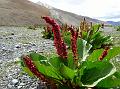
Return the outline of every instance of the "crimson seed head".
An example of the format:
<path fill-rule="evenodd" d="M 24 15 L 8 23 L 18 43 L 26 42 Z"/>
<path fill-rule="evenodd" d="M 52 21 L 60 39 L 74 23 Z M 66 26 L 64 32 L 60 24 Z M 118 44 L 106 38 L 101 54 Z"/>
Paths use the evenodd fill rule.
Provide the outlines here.
<path fill-rule="evenodd" d="M 77 40 L 78 36 L 78 32 L 77 30 L 76 32 L 74 27 L 70 27 L 69 29 L 71 33 L 71 41 L 72 51 L 74 56 L 74 60 L 75 60 L 79 59 L 76 57 L 78 57 L 77 48 Z"/>
<path fill-rule="evenodd" d="M 60 27 L 55 20 L 47 16 L 45 17 L 41 17 L 47 22 L 45 23 L 50 23 L 48 24 L 52 25 L 52 31 L 54 35 L 54 43 L 57 50 L 58 55 L 62 58 L 65 59 L 63 58 L 67 58 L 67 51 L 66 46 L 62 38 L 61 37 L 60 31 Z"/>
<path fill-rule="evenodd" d="M 47 81 L 44 75 L 40 73 L 32 61 L 32 59 L 27 55 L 28 56 L 23 56 L 23 60 L 25 64 L 30 70 L 31 72 L 43 81 L 46 82 Z"/>
<path fill-rule="evenodd" d="M 106 58 L 106 54 L 107 55 L 110 48 L 108 47 L 106 47 L 103 52 L 101 56 L 100 55 L 99 59 L 101 62 L 104 58 L 105 56 Z"/>

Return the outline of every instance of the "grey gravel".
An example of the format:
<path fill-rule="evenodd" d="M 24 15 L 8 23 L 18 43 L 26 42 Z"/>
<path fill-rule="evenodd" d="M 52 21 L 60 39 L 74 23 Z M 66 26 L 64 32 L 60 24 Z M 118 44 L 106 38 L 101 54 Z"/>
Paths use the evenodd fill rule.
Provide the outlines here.
<path fill-rule="evenodd" d="M 16 58 L 19 57 L 24 54 L 31 51 L 35 51 L 39 53 L 49 53 L 53 51 L 54 51 L 53 41 L 52 40 L 44 39 L 43 40 L 41 32 L 43 30 L 39 28 L 37 28 L 37 30 L 28 29 L 25 27 L 7 27 L 4 26 L 0 27 L 0 89 L 37 89 L 38 83 L 41 81 L 37 80 L 39 79 L 33 78 L 29 76 L 25 73 L 22 70 L 16 63 L 15 65 Z M 41 86 L 38 86 L 42 88 L 40 89 L 46 89 L 42 87 L 46 87 L 41 85 Z"/>

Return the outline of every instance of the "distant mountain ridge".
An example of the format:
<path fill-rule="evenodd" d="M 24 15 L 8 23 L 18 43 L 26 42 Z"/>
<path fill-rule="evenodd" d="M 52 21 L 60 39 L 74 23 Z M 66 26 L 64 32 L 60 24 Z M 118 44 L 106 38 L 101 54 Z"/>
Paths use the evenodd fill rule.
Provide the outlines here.
<path fill-rule="evenodd" d="M 120 25 L 120 21 L 116 22 L 112 21 L 107 21 L 107 23 L 112 24 L 110 25 L 116 26 Z"/>

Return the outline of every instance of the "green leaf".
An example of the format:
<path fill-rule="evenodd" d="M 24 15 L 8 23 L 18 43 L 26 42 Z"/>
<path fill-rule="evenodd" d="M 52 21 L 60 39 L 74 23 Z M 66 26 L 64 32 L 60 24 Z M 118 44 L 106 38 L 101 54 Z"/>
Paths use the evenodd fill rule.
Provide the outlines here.
<path fill-rule="evenodd" d="M 71 46 L 71 40 L 70 35 L 67 35 L 62 38 L 64 38 L 64 42 L 69 46 Z"/>
<path fill-rule="evenodd" d="M 70 52 L 68 55 L 68 67 L 72 69 L 74 69 L 75 68 L 73 56 L 71 55 L 74 55 Z"/>
<path fill-rule="evenodd" d="M 63 64 L 61 64 L 60 70 L 61 76 L 62 76 L 66 79 L 73 79 L 75 75 L 75 71 L 71 69 Z"/>
<path fill-rule="evenodd" d="M 78 54 L 79 58 L 83 59 L 80 61 L 85 61 L 87 56 L 89 55 L 89 52 L 92 46 L 92 45 L 86 43 L 88 42 L 82 39 L 78 39 L 77 42 L 77 44 Z"/>
<path fill-rule="evenodd" d="M 60 71 L 58 71 L 54 68 L 50 66 L 46 66 L 48 67 L 44 66 L 45 68 L 45 73 L 47 76 L 48 77 L 59 80 L 62 80 L 63 79 L 59 72 Z"/>
<path fill-rule="evenodd" d="M 59 74 L 59 72 L 54 68 L 52 67 L 54 66 L 50 66 L 48 62 L 47 58 L 37 53 L 34 53 L 34 52 L 30 54 L 31 59 L 32 57 L 33 62 L 38 70 L 39 72 L 48 77 L 51 78 L 59 80 L 63 79 L 62 78 Z M 42 62 L 45 61 L 44 63 Z"/>
<path fill-rule="evenodd" d="M 58 69 L 53 68 L 52 66 L 48 66 L 41 64 L 37 61 L 34 61 L 34 63 L 37 68 L 39 72 L 50 78 L 57 79 L 58 80 L 62 80 L 62 78 L 59 73 L 60 72 L 56 70 Z"/>
<path fill-rule="evenodd" d="M 50 65 L 57 69 L 61 68 L 60 67 L 60 65 L 62 62 L 60 58 L 61 57 L 59 57 L 54 56 L 50 58 L 49 61 Z"/>
<path fill-rule="evenodd" d="M 97 84 L 97 87 L 103 87 L 107 88 L 118 87 L 119 86 L 120 88 L 120 73 L 116 72 L 114 75 L 107 78 L 103 80 Z"/>
<path fill-rule="evenodd" d="M 96 86 L 100 81 L 112 75 L 116 72 L 116 68 L 110 63 L 108 61 L 98 62 L 100 61 L 93 62 L 89 61 L 88 63 L 87 61 L 85 65 L 84 63 L 84 68 L 86 65 L 86 67 L 83 72 L 83 75 L 81 77 L 81 81 L 83 84 L 83 86 L 92 87 Z"/>
<path fill-rule="evenodd" d="M 58 89 L 70 89 L 68 86 L 64 85 L 58 85 Z"/>
<path fill-rule="evenodd" d="M 38 61 L 42 64 L 49 65 L 47 61 L 47 58 L 46 57 L 39 54 L 35 52 L 33 52 L 29 54 L 33 61 Z"/>
<path fill-rule="evenodd" d="M 120 47 L 113 47 L 113 48 L 109 50 L 107 55 L 106 56 L 103 60 L 108 60 L 108 61 L 114 57 L 120 54 Z M 86 59 L 89 61 L 97 61 L 102 54 L 104 50 L 105 49 L 97 49 L 99 50 L 94 50 L 92 54 Z"/>
<path fill-rule="evenodd" d="M 113 47 L 113 48 L 109 50 L 107 56 L 103 59 L 104 61 L 104 59 L 109 60 L 116 56 L 120 54 L 120 47 Z"/>
<path fill-rule="evenodd" d="M 34 77 L 36 76 L 30 71 L 28 67 L 25 67 L 21 66 L 21 67 L 29 76 Z"/>
<path fill-rule="evenodd" d="M 98 50 L 94 50 L 88 57 L 87 60 L 90 61 L 97 61 L 100 56 L 104 50 L 105 49 L 96 49 Z"/>

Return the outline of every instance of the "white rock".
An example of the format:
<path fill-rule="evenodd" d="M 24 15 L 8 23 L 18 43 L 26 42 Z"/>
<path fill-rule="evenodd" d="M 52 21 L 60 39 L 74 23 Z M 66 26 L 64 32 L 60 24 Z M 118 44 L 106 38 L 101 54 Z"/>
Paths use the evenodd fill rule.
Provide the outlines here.
<path fill-rule="evenodd" d="M 25 85 L 25 83 L 21 83 L 18 85 L 23 86 Z"/>
<path fill-rule="evenodd" d="M 23 87 L 21 86 L 16 87 L 19 89 L 20 89 Z"/>
<path fill-rule="evenodd" d="M 12 81 L 12 85 L 13 83 L 14 85 L 18 83 L 18 80 L 17 79 L 13 79 Z"/>
<path fill-rule="evenodd" d="M 8 88 L 12 89 L 10 88 L 12 88 L 12 85 L 8 84 Z"/>

